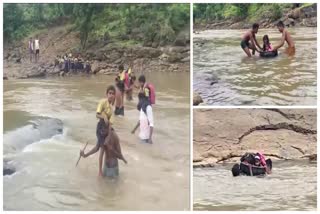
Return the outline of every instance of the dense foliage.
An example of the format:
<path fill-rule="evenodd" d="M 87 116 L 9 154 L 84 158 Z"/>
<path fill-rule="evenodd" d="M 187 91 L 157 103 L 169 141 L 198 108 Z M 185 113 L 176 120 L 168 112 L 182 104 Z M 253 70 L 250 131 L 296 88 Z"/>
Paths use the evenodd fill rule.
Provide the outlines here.
<path fill-rule="evenodd" d="M 3 8 L 4 14 L 4 42 L 11 42 L 22 38 L 33 32 L 48 28 L 48 26 L 61 24 L 61 20 L 67 20 L 67 24 L 72 24 L 74 30 L 80 31 L 81 46 L 85 49 L 88 40 L 101 39 L 108 39 L 141 42 L 149 42 L 168 43 L 173 42 L 179 32 L 189 26 L 190 18 L 190 8 L 189 4 L 96 4 L 91 3 L 81 4 L 12 4 L 6 3 Z"/>
<path fill-rule="evenodd" d="M 244 3 L 238 3 L 230 4 L 221 3 L 217 4 L 194 4 L 193 8 L 194 20 L 197 23 L 208 23 L 214 21 L 226 20 L 237 21 L 245 20 L 253 22 L 258 21 L 262 19 L 269 19 L 270 21 L 274 21 L 282 17 L 285 10 L 297 6 L 292 4 L 276 3 L 269 4 L 265 3 L 250 3 L 252 4 Z"/>

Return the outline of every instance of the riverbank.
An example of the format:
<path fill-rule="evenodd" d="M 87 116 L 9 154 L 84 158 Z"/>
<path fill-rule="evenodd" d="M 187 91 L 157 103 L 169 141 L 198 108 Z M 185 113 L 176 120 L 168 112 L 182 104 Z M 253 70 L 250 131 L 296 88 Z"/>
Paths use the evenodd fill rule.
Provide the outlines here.
<path fill-rule="evenodd" d="M 147 44 L 132 43 L 123 41 L 97 41 L 93 43 L 84 51 L 80 51 L 78 47 L 80 43 L 79 33 L 72 31 L 72 27 L 68 25 L 58 26 L 37 33 L 41 42 L 40 59 L 38 63 L 30 63 L 27 46 L 29 37 L 17 42 L 13 45 L 5 45 L 4 50 L 4 74 L 3 79 L 14 79 L 37 78 L 41 78 L 49 76 L 58 76 L 61 72 L 59 68 L 54 66 L 54 60 L 57 55 L 63 55 L 67 53 L 80 54 L 85 60 L 89 60 L 92 70 L 92 74 L 112 74 L 117 73 L 119 64 L 127 65 L 132 64 L 134 71 L 141 72 L 158 72 L 162 71 L 171 72 L 189 72 L 190 68 L 190 42 L 188 30 L 182 31 L 177 37 L 173 44 L 162 47 L 155 43 Z"/>
<path fill-rule="evenodd" d="M 292 160 L 307 159 L 316 160 L 317 154 L 317 145 L 316 110 L 312 109 L 300 110 L 274 109 L 232 109 L 226 110 L 222 109 L 208 110 L 199 109 L 194 112 L 193 163 L 193 167 L 213 167 L 221 163 L 238 162 L 240 157 L 246 152 L 253 152 L 262 151 L 266 156 L 276 160 Z"/>
<path fill-rule="evenodd" d="M 245 19 L 241 20 L 237 19 L 237 20 L 230 19 L 224 20 L 209 20 L 202 22 L 195 23 L 193 31 L 194 33 L 198 33 L 198 31 L 202 31 L 212 29 L 242 29 L 251 28 L 253 23 L 256 22 L 260 24 L 260 28 L 273 28 L 278 21 L 283 21 L 286 27 L 317 27 L 317 3 L 313 4 L 306 5 L 300 7 L 283 11 L 283 15 L 280 19 L 274 20 L 270 17 L 269 18 L 268 13 L 257 20 L 249 20 Z"/>

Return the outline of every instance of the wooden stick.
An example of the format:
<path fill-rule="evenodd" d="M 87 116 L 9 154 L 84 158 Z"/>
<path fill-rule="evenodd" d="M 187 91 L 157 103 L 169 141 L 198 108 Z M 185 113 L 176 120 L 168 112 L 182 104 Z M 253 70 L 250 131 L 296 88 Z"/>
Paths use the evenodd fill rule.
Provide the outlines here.
<path fill-rule="evenodd" d="M 79 155 L 79 158 L 76 164 L 76 168 L 81 158 L 81 155 Z M 83 149 L 84 152 L 88 144 L 88 141 Z"/>

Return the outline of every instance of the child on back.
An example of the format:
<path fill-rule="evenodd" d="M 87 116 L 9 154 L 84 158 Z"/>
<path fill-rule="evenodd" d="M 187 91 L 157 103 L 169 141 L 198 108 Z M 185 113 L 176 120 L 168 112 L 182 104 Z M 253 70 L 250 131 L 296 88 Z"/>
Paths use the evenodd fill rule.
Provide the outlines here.
<path fill-rule="evenodd" d="M 269 40 L 268 35 L 264 35 L 263 38 L 263 51 L 264 51 L 268 52 L 273 50 L 272 46 Z"/>

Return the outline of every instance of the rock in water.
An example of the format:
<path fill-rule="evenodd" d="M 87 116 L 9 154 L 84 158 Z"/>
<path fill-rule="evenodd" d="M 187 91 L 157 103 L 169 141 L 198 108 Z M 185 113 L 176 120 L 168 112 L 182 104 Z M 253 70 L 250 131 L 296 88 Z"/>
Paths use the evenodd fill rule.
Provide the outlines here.
<path fill-rule="evenodd" d="M 197 106 L 198 105 L 201 103 L 203 103 L 203 101 L 201 97 L 198 93 L 194 92 L 193 95 L 193 105 Z"/>

